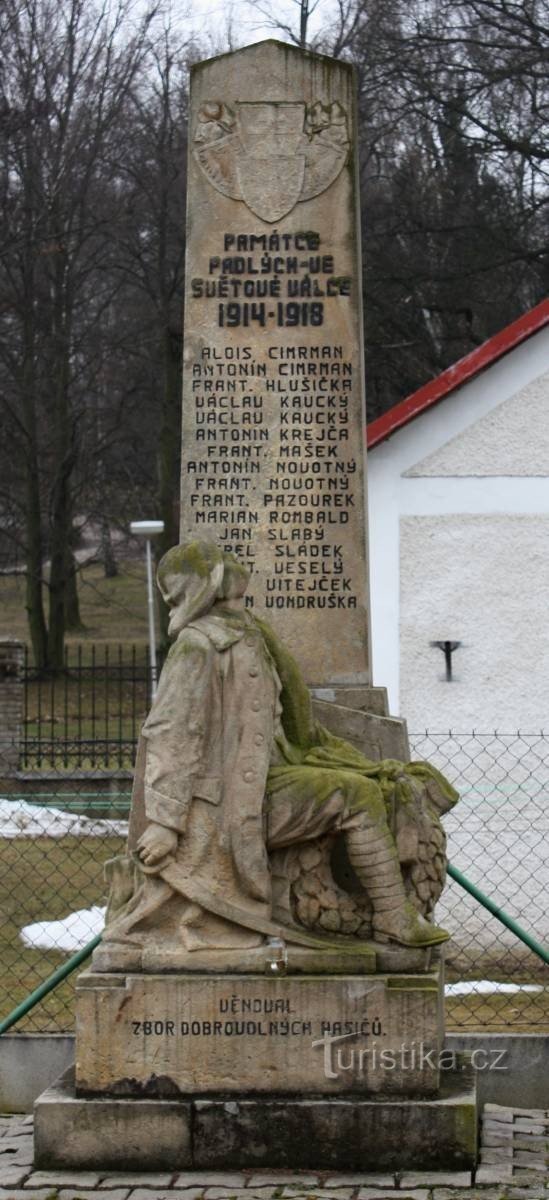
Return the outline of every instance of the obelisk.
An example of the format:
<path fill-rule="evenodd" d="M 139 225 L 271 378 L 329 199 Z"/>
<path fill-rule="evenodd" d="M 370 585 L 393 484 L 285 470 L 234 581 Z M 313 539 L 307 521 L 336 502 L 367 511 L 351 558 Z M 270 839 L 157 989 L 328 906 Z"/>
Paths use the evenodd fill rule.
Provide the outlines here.
<path fill-rule="evenodd" d="M 181 536 L 208 537 L 236 553 L 253 570 L 249 600 L 255 614 L 267 618 L 297 657 L 309 684 L 366 684 L 370 682 L 364 478 L 364 397 L 359 216 L 357 186 L 356 107 L 351 66 L 270 40 L 196 65 L 192 70 L 187 213 L 187 252 L 185 308 Z"/>

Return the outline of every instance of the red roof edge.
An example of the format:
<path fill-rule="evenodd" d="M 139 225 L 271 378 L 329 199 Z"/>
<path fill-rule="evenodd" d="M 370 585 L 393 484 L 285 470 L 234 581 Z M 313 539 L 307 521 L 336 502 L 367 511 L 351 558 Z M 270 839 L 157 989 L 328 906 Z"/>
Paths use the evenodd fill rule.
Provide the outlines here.
<path fill-rule="evenodd" d="M 549 321 L 549 299 L 546 299 L 437 376 L 367 426 L 367 447 L 371 449 L 428 409 L 514 348 L 534 333 L 540 331 Z"/>

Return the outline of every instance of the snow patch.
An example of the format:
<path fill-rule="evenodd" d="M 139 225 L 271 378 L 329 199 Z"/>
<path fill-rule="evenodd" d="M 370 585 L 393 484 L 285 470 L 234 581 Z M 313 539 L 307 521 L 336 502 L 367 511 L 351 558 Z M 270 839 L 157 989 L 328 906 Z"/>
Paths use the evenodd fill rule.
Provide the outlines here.
<path fill-rule="evenodd" d="M 80 814 L 67 812 L 59 808 L 36 806 L 24 800 L 13 800 L 3 797 L 0 801 L 0 838 L 10 839 L 15 838 L 45 836 L 59 838 L 69 835 L 103 837 L 114 835 L 126 836 L 128 827 L 127 821 L 119 820 L 89 818 Z"/>
<path fill-rule="evenodd" d="M 25 946 L 37 949 L 53 949 L 61 951 L 74 952 L 85 947 L 88 942 L 103 930 L 106 908 L 94 905 L 91 909 L 77 911 L 62 919 L 34 923 L 23 927 L 19 934 Z"/>
<path fill-rule="evenodd" d="M 540 985 L 521 984 L 484 980 L 476 980 L 472 981 L 464 981 L 445 985 L 445 995 L 491 994 L 496 993 L 514 994 L 522 992 L 539 993 L 544 991 L 544 987 Z"/>

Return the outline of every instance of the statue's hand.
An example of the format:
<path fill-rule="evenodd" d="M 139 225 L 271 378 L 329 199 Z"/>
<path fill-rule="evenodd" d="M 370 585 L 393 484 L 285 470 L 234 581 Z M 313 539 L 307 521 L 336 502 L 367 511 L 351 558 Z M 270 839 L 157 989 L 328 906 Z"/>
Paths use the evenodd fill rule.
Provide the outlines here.
<path fill-rule="evenodd" d="M 145 866 L 153 866 L 167 856 L 175 854 L 178 842 L 178 834 L 173 830 L 152 822 L 148 826 L 137 842 L 139 857 Z"/>

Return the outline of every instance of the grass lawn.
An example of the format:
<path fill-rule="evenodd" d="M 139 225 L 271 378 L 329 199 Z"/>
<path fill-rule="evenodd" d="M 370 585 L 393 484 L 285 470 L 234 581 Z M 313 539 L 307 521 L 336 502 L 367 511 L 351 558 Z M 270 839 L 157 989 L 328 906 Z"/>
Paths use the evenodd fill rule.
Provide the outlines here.
<path fill-rule="evenodd" d="M 105 579 L 102 567 L 98 563 L 83 567 L 78 576 L 78 588 L 83 629 L 66 635 L 66 643 L 85 641 L 147 642 L 147 605 L 145 565 L 138 560 L 129 560 L 119 564 L 119 575 L 112 579 Z M 0 636 L 15 636 L 28 643 L 29 639 L 25 605 L 25 579 L 23 575 L 0 577 Z M 45 590 L 44 601 L 47 606 L 47 594 Z"/>
<path fill-rule="evenodd" d="M 19 936 L 21 926 L 38 921 L 59 919 L 78 909 L 85 909 L 104 902 L 103 863 L 123 851 L 124 843 L 121 837 L 70 837 L 59 839 L 48 838 L 0 840 L 0 959 L 3 969 L 0 975 L 0 1018 L 4 1017 L 69 957 L 66 953 L 32 949 L 24 946 Z M 14 1032 L 64 1031 L 72 1029 L 75 974 L 54 991 L 14 1027 Z"/>

